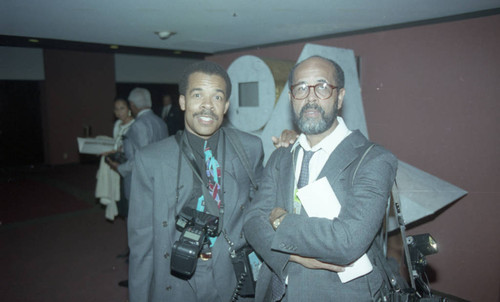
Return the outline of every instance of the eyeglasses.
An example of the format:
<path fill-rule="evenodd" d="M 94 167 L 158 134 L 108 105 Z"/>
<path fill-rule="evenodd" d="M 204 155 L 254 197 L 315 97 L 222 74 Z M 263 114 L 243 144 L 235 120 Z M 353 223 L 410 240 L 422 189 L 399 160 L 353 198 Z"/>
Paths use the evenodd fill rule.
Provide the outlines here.
<path fill-rule="evenodd" d="M 291 85 L 291 93 L 294 98 L 298 100 L 302 100 L 308 97 L 310 92 L 310 88 L 313 87 L 315 95 L 320 99 L 323 100 L 330 98 L 332 96 L 333 92 L 337 87 L 327 83 L 319 83 L 315 85 L 309 85 L 302 83 L 301 84 Z"/>

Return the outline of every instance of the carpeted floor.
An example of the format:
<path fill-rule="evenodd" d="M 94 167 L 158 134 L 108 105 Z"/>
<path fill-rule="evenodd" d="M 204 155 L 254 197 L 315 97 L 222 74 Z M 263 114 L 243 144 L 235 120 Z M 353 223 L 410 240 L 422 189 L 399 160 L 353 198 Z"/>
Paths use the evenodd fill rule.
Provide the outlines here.
<path fill-rule="evenodd" d="M 116 283 L 127 278 L 128 266 L 123 258 L 115 257 L 126 249 L 126 229 L 125 222 L 119 218 L 112 223 L 105 220 L 104 211 L 93 197 L 95 184 L 96 163 L 55 167 L 44 167 L 1 171 L 0 184 L 0 277 L 0 301 L 14 302 L 47 301 L 53 302 L 62 301 L 127 301 L 128 292 L 126 288 L 119 287 Z"/>
<path fill-rule="evenodd" d="M 0 220 L 3 224 L 7 224 L 26 221 L 38 218 L 77 211 L 91 208 L 92 204 L 84 201 L 75 196 L 49 184 L 33 179 L 19 179 L 6 183 L 0 183 L 0 192 L 3 200 L 0 204 Z"/>

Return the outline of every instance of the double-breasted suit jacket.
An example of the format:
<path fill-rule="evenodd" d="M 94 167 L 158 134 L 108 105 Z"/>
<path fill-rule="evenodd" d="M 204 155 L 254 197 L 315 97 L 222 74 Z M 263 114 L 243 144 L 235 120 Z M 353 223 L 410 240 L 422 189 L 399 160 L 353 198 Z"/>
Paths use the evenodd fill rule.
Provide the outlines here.
<path fill-rule="evenodd" d="M 244 229 L 247 240 L 263 258 L 266 264 L 261 269 L 257 286 L 256 301 L 266 300 L 270 293 L 270 282 L 272 271 L 283 280 L 288 276 L 285 301 L 370 301 L 372 296 L 380 287 L 382 281 L 380 272 L 377 267 L 369 274 L 346 283 L 341 283 L 337 273 L 325 270 L 309 269 L 299 264 L 287 261 L 291 253 L 338 265 L 348 265 L 368 251 L 381 226 L 391 188 L 396 174 L 397 160 L 390 152 L 380 146 L 376 145 L 369 151 L 361 163 L 354 179 L 353 175 L 364 151 L 372 144 L 358 131 L 354 131 L 340 143 L 329 157 L 318 178 L 326 177 L 341 205 L 341 210 L 337 218 L 332 219 L 308 217 L 303 208 L 300 215 L 290 214 L 285 217 L 275 232 L 268 220 L 269 215 L 273 208 L 280 207 L 292 214 L 294 195 L 295 179 L 295 159 L 300 146 L 292 151 L 292 147 L 276 149 L 267 163 L 257 195 L 246 216 Z"/>
<path fill-rule="evenodd" d="M 128 233 L 130 250 L 129 267 L 129 290 L 131 302 L 162 301 L 196 301 L 197 277 L 185 280 L 172 276 L 170 268 L 172 246 L 179 238 L 181 233 L 175 229 L 175 218 L 187 201 L 191 198 L 195 179 L 192 170 L 183 156 L 179 156 L 180 149 L 174 135 L 140 150 L 136 156 L 136 165 L 133 173 L 132 190 L 128 223 Z M 242 230 L 244 209 L 248 204 L 253 188 L 248 174 L 233 147 L 226 139 L 225 146 L 225 158 L 222 185 L 225 210 L 223 217 L 223 226 L 236 249 L 242 246 L 246 243 Z M 212 248 L 212 263 L 213 273 L 202 281 L 216 288 L 221 301 L 229 301 L 236 285 L 236 279 L 230 257 L 228 243 L 221 233 Z M 258 137 L 232 129 L 239 139 L 244 149 L 255 178 L 258 182 L 262 173 L 263 147 Z M 220 138 L 216 153 L 221 154 L 222 144 Z M 177 188 L 179 195 L 178 201 L 176 197 Z M 198 260 L 198 268 L 202 260 Z"/>

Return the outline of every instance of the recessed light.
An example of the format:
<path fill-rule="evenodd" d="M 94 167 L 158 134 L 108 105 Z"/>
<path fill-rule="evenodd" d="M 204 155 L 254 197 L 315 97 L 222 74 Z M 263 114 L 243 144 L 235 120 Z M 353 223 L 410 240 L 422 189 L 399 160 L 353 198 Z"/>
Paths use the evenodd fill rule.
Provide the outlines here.
<path fill-rule="evenodd" d="M 37 39 L 29 39 L 28 41 L 32 43 L 39 43 L 39 40 Z"/>
<path fill-rule="evenodd" d="M 154 33 L 160 38 L 160 39 L 165 40 L 172 36 L 176 34 L 176 32 L 168 31 L 158 31 Z"/>

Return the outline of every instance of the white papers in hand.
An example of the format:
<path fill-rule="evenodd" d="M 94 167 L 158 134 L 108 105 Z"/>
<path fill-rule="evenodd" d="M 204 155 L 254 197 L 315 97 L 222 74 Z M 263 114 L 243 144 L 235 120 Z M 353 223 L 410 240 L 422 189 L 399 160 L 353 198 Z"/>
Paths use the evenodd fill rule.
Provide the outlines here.
<path fill-rule="evenodd" d="M 105 152 L 112 151 L 114 147 L 114 140 L 111 138 L 100 137 L 98 138 L 85 138 L 77 137 L 77 140 L 79 149 L 79 153 L 90 154 L 100 154 Z"/>
<path fill-rule="evenodd" d="M 300 189 L 298 189 L 297 194 L 301 202 L 309 217 L 315 217 L 333 219 L 339 216 L 341 206 L 326 177 L 320 179 Z M 359 259 L 354 262 L 349 266 L 345 267 L 345 271 L 338 273 L 340 280 L 344 283 L 365 275 L 373 270 L 371 263 L 367 255 L 363 254 Z"/>

